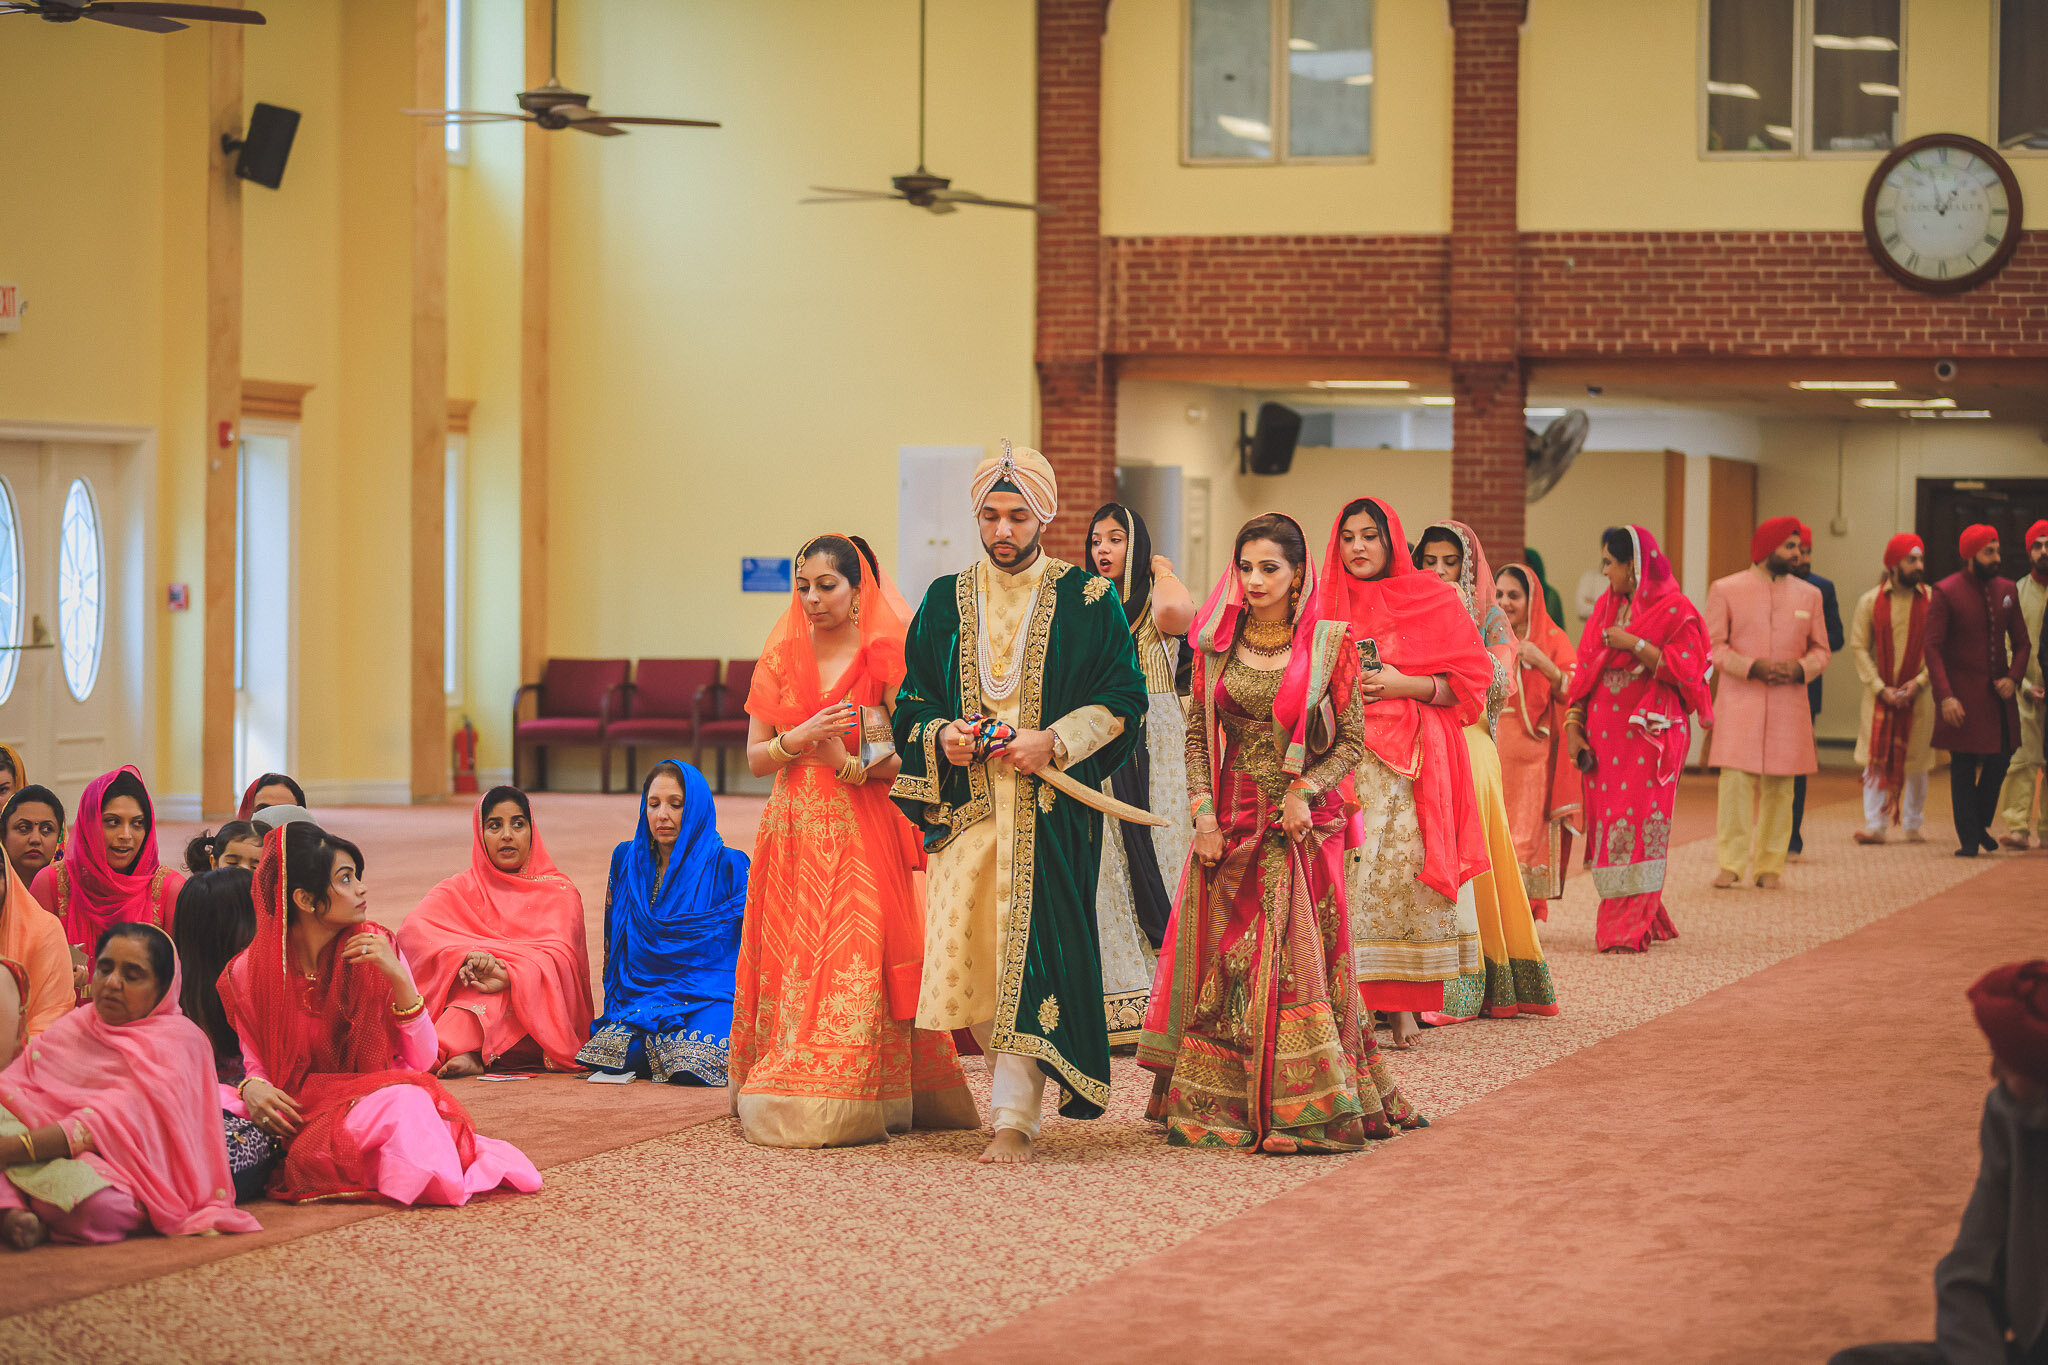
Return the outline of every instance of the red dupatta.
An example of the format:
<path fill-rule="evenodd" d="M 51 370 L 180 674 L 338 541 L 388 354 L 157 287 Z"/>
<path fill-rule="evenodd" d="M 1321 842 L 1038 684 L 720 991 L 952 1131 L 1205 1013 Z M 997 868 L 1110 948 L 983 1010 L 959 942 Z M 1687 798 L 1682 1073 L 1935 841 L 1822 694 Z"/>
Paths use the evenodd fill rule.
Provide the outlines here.
<path fill-rule="evenodd" d="M 1582 633 L 1567 702 L 1575 707 L 1585 703 L 1606 672 L 1623 670 L 1630 676 L 1615 701 L 1627 715 L 1643 707 L 1660 684 L 1676 694 L 1682 713 L 1693 713 L 1703 725 L 1712 725 L 1712 704 L 1706 681 L 1707 657 L 1704 624 L 1699 613 L 1680 588 L 1670 564 L 1653 536 L 1639 525 L 1625 527 L 1633 542 L 1636 588 L 1627 598 L 1609 588 L 1599 599 Z M 1629 650 L 1608 648 L 1603 642 L 1604 631 L 1618 625 L 1663 652 L 1664 658 L 1656 674 L 1651 674 Z"/>
<path fill-rule="evenodd" d="M 406 919 L 396 935 L 430 1016 L 437 1017 L 447 1004 L 468 953 L 485 950 L 506 964 L 510 983 L 506 989 L 514 1014 L 552 1067 L 577 1070 L 576 1053 L 589 1040 L 592 1006 L 583 904 L 576 888 L 554 865 L 535 826 L 526 864 L 517 872 L 502 871 L 491 859 L 483 837 L 484 808 L 480 802 L 474 813 L 471 867 L 437 885 Z"/>
<path fill-rule="evenodd" d="M 1490 866 L 1463 727 L 1483 716 L 1494 665 L 1457 590 L 1413 565 L 1398 516 L 1382 500 L 1367 498 L 1386 526 L 1388 565 L 1378 578 L 1360 581 L 1345 568 L 1342 550 L 1343 512 L 1331 531 L 1319 593 L 1323 611 L 1330 618 L 1348 621 L 1357 641 L 1375 640 L 1380 658 L 1408 676 L 1446 678 L 1454 704 L 1438 707 L 1410 698 L 1386 698 L 1364 706 L 1365 745 L 1381 762 L 1413 783 L 1425 853 L 1420 881 L 1453 899 L 1462 885 Z"/>
<path fill-rule="evenodd" d="M 1902 817 L 1902 799 L 1914 706 L 1892 707 L 1879 700 L 1875 706 L 1864 785 L 1884 792 L 1883 811 L 1890 822 L 1898 823 Z M 1932 593 L 1925 584 L 1915 586 L 1904 651 L 1895 668 L 1893 662 L 1895 649 L 1890 602 L 1891 575 L 1888 570 L 1874 606 L 1872 626 L 1873 654 L 1882 686 L 1892 689 L 1917 676 L 1924 666 L 1924 633 Z"/>
<path fill-rule="evenodd" d="M 413 1084 L 427 1091 L 450 1131 L 465 1169 L 474 1157 L 474 1127 L 466 1112 L 431 1075 L 393 1067 L 400 1043 L 391 983 L 373 963 L 344 963 L 339 949 L 359 932 L 391 936 L 383 927 L 367 921 L 326 944 L 311 975 L 301 974 L 291 960 L 284 840 L 321 837 L 317 826 L 300 821 L 271 829 L 266 835 L 252 890 L 258 922 L 254 939 L 223 971 L 217 986 L 229 1020 L 272 1084 L 294 1099 L 304 1120 L 272 1175 L 268 1193 L 289 1203 L 374 1195 L 364 1176 L 363 1153 L 344 1122 L 359 1098 L 392 1084 Z"/>

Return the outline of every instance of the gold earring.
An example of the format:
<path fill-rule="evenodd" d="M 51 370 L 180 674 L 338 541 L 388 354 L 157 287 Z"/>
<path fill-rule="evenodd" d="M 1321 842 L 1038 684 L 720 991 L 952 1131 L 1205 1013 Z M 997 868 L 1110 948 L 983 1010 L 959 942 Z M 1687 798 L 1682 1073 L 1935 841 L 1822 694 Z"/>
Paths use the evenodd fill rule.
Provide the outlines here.
<path fill-rule="evenodd" d="M 860 619 L 860 597 L 856 594 L 853 601 L 850 616 L 850 620 L 852 624 L 858 624 Z"/>

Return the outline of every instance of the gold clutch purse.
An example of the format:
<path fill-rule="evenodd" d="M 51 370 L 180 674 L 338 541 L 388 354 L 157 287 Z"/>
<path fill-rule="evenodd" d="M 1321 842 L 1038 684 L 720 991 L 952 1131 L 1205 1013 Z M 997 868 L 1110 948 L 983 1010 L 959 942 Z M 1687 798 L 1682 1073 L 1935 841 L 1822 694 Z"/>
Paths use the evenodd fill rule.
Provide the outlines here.
<path fill-rule="evenodd" d="M 889 712 L 884 708 L 877 706 L 859 707 L 860 738 L 857 756 L 863 771 L 893 756 L 896 752 Z"/>

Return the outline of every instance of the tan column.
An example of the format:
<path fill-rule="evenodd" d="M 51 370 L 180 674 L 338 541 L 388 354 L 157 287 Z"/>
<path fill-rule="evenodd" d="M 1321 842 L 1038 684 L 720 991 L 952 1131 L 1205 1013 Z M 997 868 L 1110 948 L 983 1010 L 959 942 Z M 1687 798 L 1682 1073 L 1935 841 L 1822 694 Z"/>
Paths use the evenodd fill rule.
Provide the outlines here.
<path fill-rule="evenodd" d="M 244 29 L 239 24 L 211 24 L 207 28 L 209 148 L 206 208 L 206 457 L 204 546 L 201 799 L 208 817 L 230 815 L 236 804 L 233 766 L 235 710 L 234 687 L 237 507 L 243 320 L 242 182 L 233 174 L 234 155 L 221 150 L 220 136 L 242 134 Z"/>
<path fill-rule="evenodd" d="M 427 120 L 414 121 L 411 349 L 411 645 L 409 675 L 410 787 L 413 802 L 438 801 L 447 795 L 450 765 L 444 673 L 445 609 L 443 574 L 447 429 L 447 163 L 444 128 Z M 446 0 L 414 0 L 414 106 L 438 107 L 446 91 Z"/>
<path fill-rule="evenodd" d="M 529 123 L 525 130 L 522 235 L 520 387 L 520 681 L 537 681 L 547 655 L 547 615 L 550 221 L 549 205 L 551 140 L 555 135 Z M 548 78 L 549 0 L 526 0 L 526 75 L 529 90 Z"/>

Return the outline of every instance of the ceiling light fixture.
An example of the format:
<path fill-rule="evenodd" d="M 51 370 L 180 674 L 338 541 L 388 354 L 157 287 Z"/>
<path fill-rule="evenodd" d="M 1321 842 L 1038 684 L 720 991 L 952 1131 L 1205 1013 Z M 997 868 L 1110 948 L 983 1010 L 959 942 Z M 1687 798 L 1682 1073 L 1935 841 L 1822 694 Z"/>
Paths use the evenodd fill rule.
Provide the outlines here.
<path fill-rule="evenodd" d="M 1872 409 L 1909 409 L 1954 408 L 1957 404 L 1952 397 L 1931 398 L 1858 398 L 1854 400 L 1857 406 Z"/>
<path fill-rule="evenodd" d="M 1814 47 L 1834 51 L 1854 51 L 1895 52 L 1899 50 L 1895 39 L 1879 35 L 1848 36 L 1822 33 L 1815 33 L 1812 41 Z"/>
<path fill-rule="evenodd" d="M 1761 100 L 1761 95 L 1751 84 L 1736 82 L 1725 82 L 1709 80 L 1705 85 L 1709 94 L 1752 100 Z"/>
<path fill-rule="evenodd" d="M 1313 41 L 1303 38 L 1289 38 L 1288 45 L 1290 50 L 1300 52 L 1310 52 L 1319 50 L 1318 45 Z"/>
<path fill-rule="evenodd" d="M 1403 379 L 1333 379 L 1329 380 L 1313 380 L 1308 383 L 1310 388 L 1377 390 L 1407 390 L 1413 387 L 1411 381 Z"/>
<path fill-rule="evenodd" d="M 1901 98 L 1901 90 L 1897 85 L 1873 81 L 1859 82 L 1859 89 L 1863 94 L 1871 96 L 1896 99 Z"/>
<path fill-rule="evenodd" d="M 1775 139 L 1788 144 L 1793 142 L 1795 135 L 1794 129 L 1787 125 L 1765 124 L 1764 131 Z"/>
<path fill-rule="evenodd" d="M 1373 84 L 1374 78 L 1373 73 L 1367 72 L 1344 77 L 1343 83 L 1349 86 L 1368 86 Z"/>
<path fill-rule="evenodd" d="M 1564 416 L 1568 410 L 1561 407 L 1526 407 L 1524 411 L 1525 418 L 1541 418 L 1550 419 Z"/>
<path fill-rule="evenodd" d="M 1455 398 L 1451 396 L 1426 395 L 1415 399 L 1419 405 L 1433 407 L 1450 407 L 1455 405 Z"/>
<path fill-rule="evenodd" d="M 1269 143 L 1272 138 L 1271 127 L 1266 122 L 1230 115 L 1218 115 L 1216 121 L 1224 131 L 1234 137 L 1251 142 Z"/>
<path fill-rule="evenodd" d="M 1899 387 L 1896 380 L 1807 380 L 1791 382 L 1790 386 L 1796 390 L 1834 392 L 1875 392 L 1896 391 Z"/>
<path fill-rule="evenodd" d="M 1994 415 L 1988 410 L 1923 410 L 1911 410 L 1905 414 L 1908 418 L 1920 419 L 1945 419 L 1988 420 Z"/>

